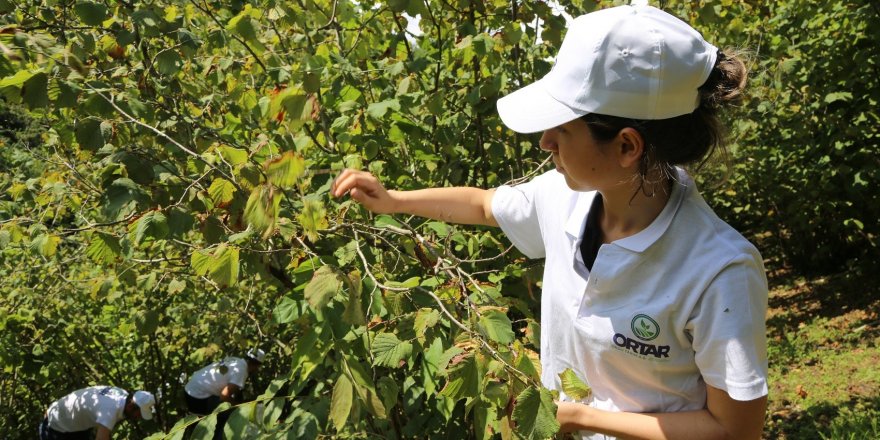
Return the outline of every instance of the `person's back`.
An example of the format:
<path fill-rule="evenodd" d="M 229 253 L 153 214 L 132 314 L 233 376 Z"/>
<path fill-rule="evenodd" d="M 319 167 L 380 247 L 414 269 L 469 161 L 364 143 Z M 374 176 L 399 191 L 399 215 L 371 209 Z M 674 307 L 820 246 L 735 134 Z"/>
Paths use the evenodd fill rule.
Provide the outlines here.
<path fill-rule="evenodd" d="M 201 415 L 208 415 L 215 411 L 222 402 L 228 402 L 234 404 L 241 403 L 243 399 L 242 391 L 249 374 L 256 373 L 265 356 L 265 351 L 258 349 L 253 349 L 248 351 L 244 359 L 236 357 L 228 357 L 219 362 L 215 362 L 193 373 L 185 387 L 185 396 L 187 408 L 192 414 Z M 217 418 L 214 434 L 215 439 L 222 438 L 225 423 L 231 412 L 231 408 L 220 412 Z"/>
<path fill-rule="evenodd" d="M 124 389 L 111 386 L 93 386 L 74 391 L 51 403 L 38 427 L 39 439 L 44 440 L 57 440 L 92 439 L 106 440 L 111 438 L 111 432 L 119 421 L 124 419 L 133 420 L 143 419 L 148 420 L 152 419 L 152 411 L 155 404 L 155 397 L 149 392 L 140 390 L 130 394 Z M 95 433 L 92 438 L 93 429 Z"/>
<path fill-rule="evenodd" d="M 191 396 L 200 399 L 207 398 L 213 396 L 221 396 L 222 391 L 227 385 L 233 384 L 242 389 L 248 376 L 248 369 L 247 362 L 243 359 L 235 357 L 227 357 L 221 361 L 213 363 L 195 372 L 191 377 L 185 387 L 185 391 Z"/>
<path fill-rule="evenodd" d="M 123 412 L 127 395 L 126 391 L 120 388 L 108 386 L 94 386 L 75 391 L 52 403 L 47 413 L 49 427 L 60 432 L 70 432 L 87 431 L 99 425 L 103 426 L 110 430 L 114 428 L 115 424 L 124 418 Z"/>

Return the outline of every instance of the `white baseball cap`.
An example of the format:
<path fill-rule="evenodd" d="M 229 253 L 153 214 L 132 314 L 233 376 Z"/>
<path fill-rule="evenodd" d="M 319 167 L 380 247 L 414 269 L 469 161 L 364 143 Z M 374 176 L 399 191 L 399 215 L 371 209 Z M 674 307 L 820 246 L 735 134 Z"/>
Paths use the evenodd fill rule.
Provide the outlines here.
<path fill-rule="evenodd" d="M 681 20 L 644 2 L 605 9 L 581 16 L 571 21 L 553 67 L 543 78 L 500 99 L 497 106 L 502 121 L 512 130 L 523 133 L 537 132 L 555 127 L 590 113 L 646 120 L 665 119 L 693 112 L 699 104 L 698 89 L 706 80 L 714 67 L 718 49 L 704 40 L 700 33 Z"/>
<path fill-rule="evenodd" d="M 132 401 L 140 408 L 141 415 L 144 420 L 151 420 L 153 416 L 152 410 L 155 404 L 155 399 L 152 393 L 144 391 L 136 391 L 133 396 Z"/>
<path fill-rule="evenodd" d="M 261 349 L 257 348 L 252 348 L 254 349 L 250 349 L 247 353 L 246 356 L 252 359 L 253 359 L 259 363 L 262 363 L 265 356 L 265 352 Z"/>

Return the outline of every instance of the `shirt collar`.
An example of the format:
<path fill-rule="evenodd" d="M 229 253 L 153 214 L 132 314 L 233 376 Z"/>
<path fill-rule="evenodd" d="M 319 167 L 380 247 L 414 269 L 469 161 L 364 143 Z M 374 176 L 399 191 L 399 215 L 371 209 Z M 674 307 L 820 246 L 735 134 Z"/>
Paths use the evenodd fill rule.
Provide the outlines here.
<path fill-rule="evenodd" d="M 655 220 L 645 229 L 631 236 L 613 242 L 613 244 L 633 252 L 643 252 L 661 237 L 669 227 L 687 193 L 694 185 L 692 180 L 684 170 L 676 168 L 678 176 L 672 183 L 672 193 L 664 208 Z M 573 239 L 579 242 L 582 238 L 588 213 L 594 198 L 598 195 L 597 191 L 581 192 L 576 203 L 565 225 L 565 232 Z"/>
<path fill-rule="evenodd" d="M 598 194 L 597 190 L 588 192 L 580 192 L 574 207 L 565 224 L 565 231 L 569 237 L 579 242 L 582 238 L 586 224 L 587 219 L 587 215 L 594 199 Z"/>

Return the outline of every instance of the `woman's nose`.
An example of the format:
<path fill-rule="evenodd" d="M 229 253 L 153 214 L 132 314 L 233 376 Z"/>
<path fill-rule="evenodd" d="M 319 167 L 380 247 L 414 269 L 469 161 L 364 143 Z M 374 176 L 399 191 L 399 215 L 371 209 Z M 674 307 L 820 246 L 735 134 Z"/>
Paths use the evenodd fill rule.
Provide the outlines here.
<path fill-rule="evenodd" d="M 539 142 L 539 146 L 543 151 L 553 152 L 557 151 L 557 144 L 555 139 L 550 130 L 548 130 L 543 132 Z"/>

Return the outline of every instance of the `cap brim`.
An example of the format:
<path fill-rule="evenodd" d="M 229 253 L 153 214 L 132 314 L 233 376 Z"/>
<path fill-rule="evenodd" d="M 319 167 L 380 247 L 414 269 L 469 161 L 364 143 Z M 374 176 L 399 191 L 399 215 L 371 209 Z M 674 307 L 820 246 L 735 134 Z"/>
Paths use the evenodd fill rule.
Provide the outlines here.
<path fill-rule="evenodd" d="M 588 113 L 577 111 L 558 101 L 549 94 L 544 86 L 544 80 L 542 79 L 518 90 L 498 100 L 497 105 L 499 115 L 506 126 L 514 131 L 521 133 L 533 133 L 553 128 L 578 118 Z"/>
<path fill-rule="evenodd" d="M 141 413 L 142 419 L 147 420 L 151 420 L 153 417 L 152 410 L 151 412 L 150 408 L 139 407 Z"/>

